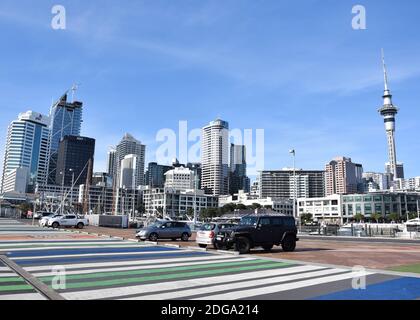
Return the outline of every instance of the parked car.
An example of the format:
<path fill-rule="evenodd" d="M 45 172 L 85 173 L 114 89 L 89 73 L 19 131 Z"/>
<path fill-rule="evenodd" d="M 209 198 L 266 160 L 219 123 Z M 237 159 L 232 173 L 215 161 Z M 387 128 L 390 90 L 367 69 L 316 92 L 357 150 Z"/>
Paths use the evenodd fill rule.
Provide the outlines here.
<path fill-rule="evenodd" d="M 231 223 L 218 223 L 212 222 L 214 223 L 207 223 L 203 224 L 197 233 L 196 238 L 196 242 L 201 248 L 205 248 L 209 246 L 217 247 L 215 245 L 215 243 L 216 235 L 221 231 L 225 229 L 234 227 L 235 225 Z"/>
<path fill-rule="evenodd" d="M 50 216 L 55 214 L 51 212 L 41 211 L 39 211 L 34 214 L 34 219 L 39 220 L 43 218 L 44 217 Z"/>
<path fill-rule="evenodd" d="M 61 215 L 59 214 L 51 213 L 48 215 L 46 215 L 42 217 L 39 221 L 40 222 L 38 222 L 41 227 L 46 227 L 47 225 L 48 220 L 54 217 L 57 217 Z"/>
<path fill-rule="evenodd" d="M 192 234 L 190 227 L 185 222 L 167 221 L 158 221 L 145 228 L 139 229 L 137 232 L 136 237 L 142 240 L 158 241 L 156 240 L 160 239 L 170 239 L 174 240 L 180 239 L 183 241 L 188 241 Z"/>
<path fill-rule="evenodd" d="M 285 252 L 290 252 L 294 251 L 296 247 L 296 243 L 299 239 L 297 237 L 297 229 L 295 220 L 293 217 L 285 215 L 250 215 L 242 218 L 238 226 L 220 231 L 216 237 L 216 247 L 230 249 L 233 247 L 242 254 L 249 253 L 251 248 L 260 247 L 269 252 L 274 245 L 279 246 L 280 244 Z"/>
<path fill-rule="evenodd" d="M 61 215 L 48 219 L 47 223 L 48 227 L 58 228 L 61 227 L 74 227 L 79 229 L 83 229 L 84 227 L 89 225 L 89 221 L 85 218 L 74 214 L 70 214 L 68 215 Z"/>

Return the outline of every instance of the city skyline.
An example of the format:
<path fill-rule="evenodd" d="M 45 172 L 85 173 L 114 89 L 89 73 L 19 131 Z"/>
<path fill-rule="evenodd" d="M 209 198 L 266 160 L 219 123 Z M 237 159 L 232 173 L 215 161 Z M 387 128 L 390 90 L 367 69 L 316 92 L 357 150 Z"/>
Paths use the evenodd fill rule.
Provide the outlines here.
<path fill-rule="evenodd" d="M 33 39 L 46 38 L 43 42 L 50 47 L 61 43 L 65 49 L 72 44 L 77 44 L 74 52 L 51 58 L 50 64 L 42 63 L 42 70 L 32 67 L 12 74 L 12 69 L 30 48 L 40 60 L 43 51 L 35 49 L 34 41 L 25 45 L 12 41 L 10 47 L 25 49 L 14 58 L 6 51 L 3 56 L 10 62 L 0 80 L 3 89 L 1 106 L 4 113 L 0 125 L 4 138 L 8 124 L 19 113 L 29 109 L 46 114 L 51 104 L 52 94 L 55 99 L 74 82 L 81 83 L 76 99 L 83 101 L 85 106 L 82 135 L 98 138 L 94 171 L 105 171 L 108 145 L 117 143 L 126 131 L 148 146 L 146 163 L 154 161 L 155 150 L 161 144 L 154 138 L 160 128 L 177 129 L 178 120 L 188 120 L 191 128 L 200 128 L 219 115 L 233 127 L 242 128 L 265 129 L 266 142 L 265 169 L 279 169 L 291 166 L 292 161 L 287 151 L 291 148 L 296 148 L 297 167 L 309 169 L 322 169 L 328 160 L 339 155 L 351 157 L 355 161 L 363 164 L 366 171 L 383 172 L 387 160 L 383 123 L 376 112 L 382 102 L 383 82 L 379 49 L 385 48 L 390 83 L 396 104 L 403 110 L 398 116 L 398 160 L 404 162 L 407 178 L 420 175 L 413 155 L 420 151 L 416 141 L 419 93 L 415 89 L 419 79 L 420 67 L 416 58 L 420 49 L 407 32 L 398 38 L 398 49 L 389 43 L 389 38 L 395 31 L 413 27 L 417 4 L 396 7 L 391 15 L 382 6 L 367 0 L 368 24 L 367 30 L 357 31 L 351 29 L 351 2 L 321 5 L 310 2 L 313 14 L 299 14 L 303 21 L 313 20 L 314 32 L 312 36 L 304 33 L 299 23 L 288 18 L 278 22 L 267 17 L 267 25 L 254 19 L 268 13 L 268 9 L 256 8 L 249 2 L 239 5 L 236 13 L 229 9 L 223 15 L 209 3 L 185 5 L 184 12 L 169 4 L 168 12 L 178 18 L 195 17 L 178 32 L 169 33 L 166 39 L 158 36 L 176 21 L 161 12 L 162 4 L 132 5 L 119 9 L 116 20 L 109 3 L 95 15 L 90 6 L 77 1 L 63 3 L 68 9 L 68 30 L 58 33 L 48 29 L 42 18 L 48 14 L 34 8 L 31 19 L 16 14 L 21 6 L 6 0 L 0 7 L 2 30 L 21 36 L 28 32 Z M 188 40 L 197 35 L 192 29 L 196 28 L 209 36 L 219 36 L 222 29 L 234 25 L 241 16 L 246 21 L 238 25 L 249 32 L 249 43 L 241 36 L 225 49 L 228 61 L 220 59 L 220 51 L 213 51 L 220 65 L 209 64 L 210 54 L 203 56 L 203 62 L 196 55 L 201 55 L 200 44 L 216 45 L 212 41 L 194 44 L 196 50 L 187 55 L 185 50 L 168 50 L 174 47 L 143 46 L 137 50 L 138 58 L 128 53 L 126 57 L 139 75 L 134 75 L 121 60 L 122 55 L 108 47 L 120 32 L 124 33 L 130 28 L 121 21 L 131 11 L 152 14 L 146 19 L 159 18 L 163 25 L 143 33 L 144 37 L 162 44 L 173 44 L 182 39 L 181 30 Z M 99 38 L 99 20 L 105 17 L 115 20 L 110 38 Z M 29 80 L 37 74 L 41 78 L 57 68 L 67 75 L 53 82 L 46 77 L 35 84 Z M 144 29 L 142 20 L 123 39 L 119 49 L 129 49 L 135 32 Z M 294 5 L 268 3 L 268 7 L 276 12 L 298 9 Z M 332 54 L 327 52 L 329 41 L 335 42 L 339 36 L 343 39 Z M 98 51 L 89 53 L 89 36 L 99 45 Z M 77 30 L 73 17 L 85 24 L 85 31 Z M 334 17 L 325 11 L 326 5 L 334 8 Z M 288 43 L 288 54 L 280 51 L 283 43 Z M 231 61 L 235 56 L 243 66 L 243 70 Z M 393 28 L 380 19 L 393 19 Z M 261 31 L 267 36 L 262 40 L 256 40 Z M 76 16 L 78 9 L 90 18 Z M 114 77 L 113 81 L 104 81 L 103 75 Z M 89 66 L 103 52 L 104 58 Z M 236 33 L 233 29 L 227 36 L 232 40 Z M 0 156 L 4 155 L 4 141 L 0 146 Z M 274 50 L 271 55 L 258 45 Z M 268 61 L 264 63 L 255 58 L 260 55 Z M 140 72 L 147 60 L 151 66 Z M 301 46 L 301 41 L 308 41 L 308 48 Z M 326 18 L 331 25 L 327 27 L 322 23 Z M 34 30 L 24 30 L 27 25 L 32 25 Z M 107 68 L 103 68 L 107 62 L 115 62 Z M 163 89 L 168 99 L 159 95 Z M 317 41 L 323 44 L 311 47 Z M 229 3 L 223 8 L 232 9 Z M 83 59 L 74 58 L 79 53 Z M 270 22 L 274 31 L 269 32 Z M 293 27 L 285 29 L 287 23 Z M 331 148 L 315 147 L 327 145 Z M 79 67 L 85 71 L 75 71 Z"/>

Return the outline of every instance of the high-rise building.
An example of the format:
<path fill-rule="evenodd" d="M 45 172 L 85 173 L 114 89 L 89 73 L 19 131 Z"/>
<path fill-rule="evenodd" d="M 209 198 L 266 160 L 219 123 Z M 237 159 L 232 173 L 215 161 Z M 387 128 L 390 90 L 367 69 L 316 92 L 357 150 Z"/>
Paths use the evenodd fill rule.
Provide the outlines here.
<path fill-rule="evenodd" d="M 398 112 L 399 111 L 397 107 L 393 105 L 392 99 L 392 95 L 389 88 L 387 72 L 384 55 L 382 54 L 383 67 L 384 77 L 384 86 L 385 84 L 383 99 L 383 106 L 379 110 L 380 113 L 384 120 L 387 138 L 389 165 L 390 168 L 389 171 L 393 175 L 393 179 L 404 178 L 399 176 L 397 158 L 396 152 L 395 133 L 395 117 Z"/>
<path fill-rule="evenodd" d="M 11 122 L 8 128 L 2 176 L 2 192 L 8 192 L 19 191 L 34 192 L 36 184 L 45 184 L 47 176 L 49 147 L 49 139 L 50 131 L 48 127 L 49 121 L 48 117 L 36 112 L 28 111 L 27 112 L 19 114 L 18 119 Z M 26 183 L 21 181 L 23 181 L 24 176 L 28 177 Z M 19 170 L 24 167 L 28 170 Z M 24 189 L 22 184 L 26 184 Z"/>
<path fill-rule="evenodd" d="M 367 173 L 363 173 L 363 178 L 365 187 L 364 190 L 366 192 L 370 192 L 378 190 L 387 190 L 390 188 L 390 184 L 391 178 L 390 174 L 379 173 L 371 172 L 365 172 Z"/>
<path fill-rule="evenodd" d="M 163 188 L 165 183 L 165 173 L 170 170 L 174 169 L 173 168 L 172 166 L 160 165 L 156 162 L 152 162 L 148 164 L 148 168 L 145 175 L 145 184 L 150 187 L 153 188 Z"/>
<path fill-rule="evenodd" d="M 337 157 L 327 164 L 326 165 L 326 171 L 325 175 L 326 179 L 326 194 L 327 196 L 335 194 L 349 194 L 356 193 L 360 191 L 363 192 L 363 177 L 362 179 L 363 170 L 361 165 L 352 162 L 351 158 L 341 157 Z"/>
<path fill-rule="evenodd" d="M 77 136 L 65 136 L 60 142 L 57 162 L 56 177 L 55 184 L 60 185 L 71 186 L 73 183 L 78 186 L 78 185 L 85 184 L 87 180 L 89 172 L 89 161 L 91 161 L 91 167 L 93 167 L 95 144 L 95 139 Z M 88 180 L 91 181 L 91 175 Z"/>
<path fill-rule="evenodd" d="M 107 158 L 107 172 L 110 177 L 113 177 L 115 173 L 114 171 L 116 163 L 116 159 L 115 161 L 116 155 L 116 150 L 113 148 L 112 148 L 108 151 Z"/>
<path fill-rule="evenodd" d="M 50 143 L 49 170 L 48 168 L 48 183 L 54 184 L 56 180 L 58 155 L 60 142 L 66 136 L 80 136 L 81 130 L 83 107 L 83 103 L 78 101 L 69 102 L 68 97 L 66 92 L 52 107 L 50 113 L 50 128 L 51 132 Z"/>
<path fill-rule="evenodd" d="M 260 198 L 281 198 L 292 199 L 296 197 L 308 197 L 306 198 L 323 197 L 325 194 L 325 171 L 317 170 L 307 170 L 286 168 L 281 170 L 260 171 L 257 184 Z M 294 188 L 296 184 L 297 189 Z M 293 182 L 295 179 L 296 183 Z"/>
<path fill-rule="evenodd" d="M 237 194 L 241 189 L 247 193 L 250 191 L 250 180 L 247 176 L 246 150 L 246 148 L 244 145 L 239 145 L 231 144 L 230 151 L 230 167 L 229 190 L 230 194 Z"/>
<path fill-rule="evenodd" d="M 196 189 L 196 182 L 197 184 L 195 172 L 185 167 L 178 167 L 173 169 L 166 172 L 165 175 L 166 180 L 165 183 L 165 188 L 170 188 L 175 190 L 184 191 L 194 189 Z"/>
<path fill-rule="evenodd" d="M 229 124 L 225 121 L 217 119 L 202 129 L 202 189 L 204 189 L 207 194 L 211 194 L 216 196 L 221 195 L 227 195 L 229 191 Z"/>
<path fill-rule="evenodd" d="M 404 170 L 404 164 L 401 162 L 397 162 L 396 168 L 397 176 L 399 178 L 394 178 L 397 179 L 404 179 L 405 175 Z M 388 174 L 392 174 L 392 167 L 390 163 L 391 162 L 387 162 L 386 164 L 385 162 L 385 172 Z"/>
<path fill-rule="evenodd" d="M 131 135 L 127 133 L 116 147 L 115 162 L 114 169 L 114 173 L 115 185 L 120 185 L 121 161 L 128 155 L 136 155 L 136 166 L 135 187 L 145 185 L 144 177 L 145 161 L 145 154 L 146 146 L 142 144 Z"/>
<path fill-rule="evenodd" d="M 201 163 L 187 163 L 186 168 L 187 168 L 193 171 L 196 176 L 197 182 L 197 188 L 200 189 L 202 188 L 202 167 Z"/>
<path fill-rule="evenodd" d="M 128 155 L 127 154 L 121 162 L 120 169 L 120 173 L 119 188 L 128 189 L 135 189 L 136 187 L 137 165 L 138 161 L 137 160 L 137 156 L 132 154 Z"/>

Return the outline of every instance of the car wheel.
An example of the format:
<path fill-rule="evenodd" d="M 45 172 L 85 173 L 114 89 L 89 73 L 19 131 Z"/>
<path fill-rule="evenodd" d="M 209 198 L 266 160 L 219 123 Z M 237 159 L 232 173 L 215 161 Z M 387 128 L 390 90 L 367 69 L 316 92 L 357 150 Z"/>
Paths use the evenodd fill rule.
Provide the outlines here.
<path fill-rule="evenodd" d="M 181 240 L 185 242 L 188 242 L 189 240 L 189 234 L 187 233 L 183 233 L 181 237 Z"/>
<path fill-rule="evenodd" d="M 59 223 L 58 222 L 54 222 L 52 225 L 52 228 L 57 229 L 59 227 Z"/>
<path fill-rule="evenodd" d="M 238 237 L 236 241 L 235 248 L 240 254 L 246 254 L 250 252 L 250 242 L 248 238 L 242 237 Z"/>
<path fill-rule="evenodd" d="M 265 252 L 266 251 L 268 252 L 272 250 L 273 246 L 274 245 L 264 245 L 266 246 L 262 246 Z"/>
<path fill-rule="evenodd" d="M 205 244 L 199 244 L 199 247 L 202 248 L 207 248 L 207 245 Z"/>
<path fill-rule="evenodd" d="M 84 228 L 84 224 L 80 222 L 80 223 L 77 224 L 77 228 L 79 229 L 83 229 Z"/>
<path fill-rule="evenodd" d="M 282 247 L 283 251 L 287 252 L 291 252 L 295 251 L 296 245 L 296 238 L 293 236 L 290 235 L 285 237 L 282 243 Z"/>
<path fill-rule="evenodd" d="M 158 234 L 156 233 L 152 233 L 151 235 L 150 233 L 149 239 L 150 241 L 155 242 L 158 240 Z"/>

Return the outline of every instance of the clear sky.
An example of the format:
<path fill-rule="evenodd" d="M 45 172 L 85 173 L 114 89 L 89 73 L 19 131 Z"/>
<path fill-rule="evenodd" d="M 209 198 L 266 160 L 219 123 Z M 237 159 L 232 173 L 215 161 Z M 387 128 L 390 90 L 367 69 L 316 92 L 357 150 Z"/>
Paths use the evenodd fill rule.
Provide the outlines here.
<path fill-rule="evenodd" d="M 0 153 L 3 158 L 7 125 L 21 112 L 31 109 L 47 114 L 52 100 L 56 99 L 75 82 L 81 83 L 77 96 L 85 105 L 82 135 L 97 138 L 95 170 L 105 170 L 107 146 L 117 144 L 125 132 L 129 132 L 147 145 L 147 161 L 154 160 L 154 151 L 161 144 L 156 141 L 156 133 L 163 128 L 178 129 L 178 120 L 189 120 L 189 128 L 199 128 L 219 116 L 228 121 L 232 128 L 265 129 L 265 169 L 278 169 L 292 165 L 289 149 L 296 148 L 297 166 L 307 169 L 322 169 L 326 162 L 339 155 L 347 156 L 364 165 L 365 171 L 383 171 L 387 159 L 386 140 L 383 122 L 377 110 L 382 103 L 383 84 L 380 51 L 384 47 L 394 102 L 400 109 L 397 119 L 397 159 L 404 162 L 407 176 L 420 176 L 419 158 L 420 74 L 420 2 L 416 0 L 391 1 L 385 0 L 293 0 L 132 0 L 53 0 L 1 0 L 0 5 L 0 34 L 2 41 L 0 56 Z M 67 9 L 67 30 L 51 29 L 51 8 L 58 3 Z M 367 30 L 352 30 L 352 7 L 357 4 L 365 5 L 367 12 Z"/>

